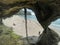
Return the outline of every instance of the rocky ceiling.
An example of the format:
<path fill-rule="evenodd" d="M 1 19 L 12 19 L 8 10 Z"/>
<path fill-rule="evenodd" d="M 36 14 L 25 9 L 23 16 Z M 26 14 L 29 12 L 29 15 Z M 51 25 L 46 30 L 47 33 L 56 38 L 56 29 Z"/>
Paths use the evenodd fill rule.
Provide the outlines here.
<path fill-rule="evenodd" d="M 50 23 L 58 18 L 60 18 L 60 0 L 0 0 L 0 18 L 4 18 L 9 17 L 16 13 L 21 9 L 24 8 L 28 8 L 34 11 L 38 20 L 42 25 L 45 29 Z"/>

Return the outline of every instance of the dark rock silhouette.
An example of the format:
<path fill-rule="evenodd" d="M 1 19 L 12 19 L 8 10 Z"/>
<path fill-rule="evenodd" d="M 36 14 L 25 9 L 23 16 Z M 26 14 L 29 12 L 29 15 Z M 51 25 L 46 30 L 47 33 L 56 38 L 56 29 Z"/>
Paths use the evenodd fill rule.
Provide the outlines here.
<path fill-rule="evenodd" d="M 38 43 L 37 41 L 36 45 L 58 45 L 58 43 L 60 40 L 60 38 L 57 33 L 52 30 L 51 31 L 48 27 L 48 29 L 43 31 L 43 33 L 39 36 Z"/>
<path fill-rule="evenodd" d="M 42 39 L 38 41 L 37 44 L 38 45 L 57 45 L 57 44 L 59 40 L 59 36 L 55 33 L 53 33 L 55 32 L 49 29 L 47 29 L 51 22 L 59 18 L 60 18 L 60 0 L 1 0 L 3 1 L 0 0 L 0 18 L 4 18 L 9 17 L 16 13 L 21 9 L 24 8 L 28 8 L 34 11 L 39 22 L 43 27 L 45 29 L 41 36 L 43 37 L 39 37 Z"/>

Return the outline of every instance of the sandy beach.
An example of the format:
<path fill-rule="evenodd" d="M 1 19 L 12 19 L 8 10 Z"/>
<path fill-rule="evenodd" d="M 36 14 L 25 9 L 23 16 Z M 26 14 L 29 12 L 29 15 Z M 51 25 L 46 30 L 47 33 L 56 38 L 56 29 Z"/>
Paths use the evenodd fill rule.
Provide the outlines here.
<path fill-rule="evenodd" d="M 25 19 L 21 17 L 17 16 L 14 15 L 13 17 L 5 19 L 4 21 L 3 19 L 4 24 L 9 27 L 12 27 L 14 32 L 15 33 L 24 37 L 26 36 L 26 34 L 25 23 Z M 39 36 L 39 31 L 40 33 L 40 35 L 43 31 L 43 27 L 37 22 L 39 21 L 27 20 L 27 24 L 28 28 L 27 26 L 28 31 L 28 35 L 31 36 Z M 15 25 L 14 26 L 14 24 L 15 24 Z"/>

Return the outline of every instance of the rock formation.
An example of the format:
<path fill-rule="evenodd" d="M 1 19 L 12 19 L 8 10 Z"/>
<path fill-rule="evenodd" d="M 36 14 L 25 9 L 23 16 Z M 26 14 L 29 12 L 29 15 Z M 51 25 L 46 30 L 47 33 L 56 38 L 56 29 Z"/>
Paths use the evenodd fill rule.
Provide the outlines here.
<path fill-rule="evenodd" d="M 51 42 L 52 44 L 50 44 L 50 41 L 46 43 L 46 42 L 44 42 L 45 38 L 46 38 L 46 40 L 49 40 L 49 38 L 55 34 L 52 34 L 50 35 L 50 33 L 52 33 L 52 31 L 50 29 L 47 29 L 51 22 L 59 18 L 60 18 L 60 0 L 0 0 L 0 18 L 6 18 L 6 17 L 9 17 L 18 12 L 20 9 L 22 9 L 22 8 L 28 8 L 32 10 L 35 12 L 36 16 L 40 24 L 40 22 L 44 29 L 46 29 L 44 30 L 46 33 L 43 32 L 43 35 L 47 34 L 47 31 L 49 32 L 48 35 L 45 36 L 48 36 L 48 35 L 50 35 L 50 37 L 47 37 L 47 38 L 46 37 L 40 40 L 43 40 L 43 42 L 41 42 L 42 44 L 37 44 L 37 45 L 53 45 L 59 41 L 53 43 L 53 42 Z M 51 39 L 53 38 L 54 40 L 57 40 L 54 38 L 53 37 Z M 43 44 L 43 43 L 45 43 Z M 53 32 L 54 33 L 54 32 Z M 54 36 L 55 37 L 55 36 Z M 48 38 L 48 39 L 47 38 Z M 53 40 L 52 40 L 53 41 Z M 40 42 L 40 41 L 39 42 Z"/>
<path fill-rule="evenodd" d="M 58 0 L 1 0 L 3 1 L 0 0 L 0 18 L 3 17 L 4 18 L 9 17 L 16 13 L 21 9 L 24 8 L 28 8 L 34 11 L 38 20 L 42 25 L 44 28 L 48 25 L 54 20 L 55 20 L 60 17 L 60 8 L 59 4 L 60 6 L 60 1 Z"/>

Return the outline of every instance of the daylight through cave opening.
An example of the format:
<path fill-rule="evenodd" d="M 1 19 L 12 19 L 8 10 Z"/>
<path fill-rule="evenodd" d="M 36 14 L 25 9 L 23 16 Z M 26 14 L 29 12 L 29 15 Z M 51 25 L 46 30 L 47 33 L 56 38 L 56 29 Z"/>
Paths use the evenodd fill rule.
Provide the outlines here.
<path fill-rule="evenodd" d="M 20 9 L 20 11 L 12 16 L 13 17 L 9 17 L 5 19 L 3 19 L 4 26 L 5 25 L 9 27 L 12 27 L 14 32 L 19 35 L 24 36 L 22 37 L 26 37 L 25 32 L 26 34 L 25 27 L 25 20 L 24 9 L 22 9 L 24 8 Z M 42 31 L 43 33 L 43 28 L 42 27 L 38 21 L 35 15 L 34 11 L 28 8 L 27 9 L 27 24 L 28 32 L 28 36 L 39 36 L 39 31 L 41 35 Z M 17 30 L 17 31 L 16 32 L 16 30 Z M 22 30 L 22 31 L 21 32 L 21 30 Z M 33 32 L 34 32 L 34 33 L 33 34 Z"/>

